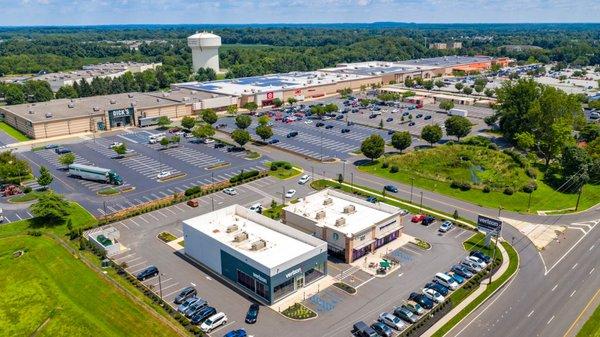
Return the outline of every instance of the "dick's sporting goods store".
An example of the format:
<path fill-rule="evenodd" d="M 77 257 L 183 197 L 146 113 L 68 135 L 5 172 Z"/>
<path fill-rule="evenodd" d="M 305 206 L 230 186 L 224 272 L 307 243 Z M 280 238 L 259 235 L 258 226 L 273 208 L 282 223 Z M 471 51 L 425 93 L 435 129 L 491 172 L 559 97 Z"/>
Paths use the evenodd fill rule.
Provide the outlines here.
<path fill-rule="evenodd" d="M 185 254 L 220 276 L 222 280 L 233 285 L 262 303 L 273 304 L 286 297 L 319 280 L 327 274 L 327 246 L 326 242 L 292 228 L 238 205 L 233 205 L 216 211 L 183 221 L 183 231 L 185 242 Z"/>
<path fill-rule="evenodd" d="M 123 109 L 108 110 L 109 123 L 111 128 L 127 126 L 133 125 L 134 117 L 134 108 L 125 108 Z"/>

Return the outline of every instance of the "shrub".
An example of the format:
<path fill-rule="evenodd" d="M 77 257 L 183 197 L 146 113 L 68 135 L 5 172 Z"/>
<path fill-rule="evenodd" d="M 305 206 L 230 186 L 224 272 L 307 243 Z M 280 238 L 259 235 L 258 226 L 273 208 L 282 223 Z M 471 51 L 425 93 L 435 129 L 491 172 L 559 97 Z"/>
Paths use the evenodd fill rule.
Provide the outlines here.
<path fill-rule="evenodd" d="M 390 172 L 391 173 L 397 173 L 399 170 L 398 166 L 394 165 L 392 167 L 391 165 Z"/>
<path fill-rule="evenodd" d="M 244 181 L 244 180 L 252 178 L 258 176 L 260 172 L 256 170 L 251 170 L 253 171 L 241 172 L 241 173 L 230 178 L 230 183 L 236 183 Z"/>
<path fill-rule="evenodd" d="M 485 193 L 489 193 L 491 192 L 491 188 L 487 185 L 483 187 L 483 192 Z"/>
<path fill-rule="evenodd" d="M 389 167 L 389 163 L 387 162 L 383 162 L 381 166 L 383 169 L 387 169 Z"/>
<path fill-rule="evenodd" d="M 463 140 L 461 143 L 467 145 L 472 145 L 476 146 L 487 147 L 491 144 L 492 144 L 491 140 L 485 137 L 481 136 L 472 136 L 474 137 L 469 137 Z"/>
<path fill-rule="evenodd" d="M 286 163 L 284 166 L 284 169 L 288 170 L 292 169 L 292 165 L 290 163 Z"/>
<path fill-rule="evenodd" d="M 461 191 L 467 191 L 471 189 L 471 187 L 470 183 L 464 182 L 462 182 L 459 187 Z"/>
<path fill-rule="evenodd" d="M 187 196 L 191 196 L 200 193 L 202 190 L 200 186 L 194 186 L 185 190 L 184 195 Z"/>
<path fill-rule="evenodd" d="M 490 143 L 487 147 L 490 149 L 494 150 L 498 150 L 499 148 L 497 144 L 493 143 L 491 145 Z"/>
<path fill-rule="evenodd" d="M 274 165 L 271 165 L 270 168 L 271 171 L 277 171 L 278 169 L 278 167 Z"/>
<path fill-rule="evenodd" d="M 535 169 L 530 167 L 526 169 L 526 175 L 531 178 L 534 179 L 538 178 L 537 177 L 537 173 Z"/>
<path fill-rule="evenodd" d="M 522 191 L 526 193 L 531 193 L 537 189 L 537 184 L 535 182 L 531 182 L 526 185 L 522 187 Z"/>
<path fill-rule="evenodd" d="M 26 186 L 23 190 L 24 193 L 26 194 L 31 192 L 32 190 L 33 189 L 29 186 Z"/>
<path fill-rule="evenodd" d="M 506 187 L 503 192 L 506 195 L 513 195 L 514 193 L 514 191 L 512 187 Z"/>

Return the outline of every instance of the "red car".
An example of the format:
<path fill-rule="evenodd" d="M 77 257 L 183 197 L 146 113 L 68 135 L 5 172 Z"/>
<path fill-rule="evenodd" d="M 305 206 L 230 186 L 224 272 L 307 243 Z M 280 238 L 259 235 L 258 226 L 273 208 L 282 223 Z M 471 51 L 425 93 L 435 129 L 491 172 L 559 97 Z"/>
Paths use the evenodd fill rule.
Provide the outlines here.
<path fill-rule="evenodd" d="M 411 219 L 411 222 L 416 223 L 418 223 L 422 221 L 425 217 L 425 215 L 423 214 L 418 214 L 414 215 Z"/>

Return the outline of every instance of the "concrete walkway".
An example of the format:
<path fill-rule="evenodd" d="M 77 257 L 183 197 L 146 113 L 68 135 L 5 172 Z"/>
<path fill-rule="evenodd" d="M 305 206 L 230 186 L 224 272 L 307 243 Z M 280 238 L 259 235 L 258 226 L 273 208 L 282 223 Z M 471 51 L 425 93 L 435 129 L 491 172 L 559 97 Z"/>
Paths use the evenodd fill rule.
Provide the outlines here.
<path fill-rule="evenodd" d="M 437 322 L 429 329 L 425 333 L 420 336 L 425 337 L 430 337 L 451 319 L 464 309 L 465 307 L 473 301 L 486 290 L 487 286 L 489 283 L 489 278 L 485 278 L 481 283 L 481 284 L 478 288 Z M 508 268 L 509 264 L 509 257 L 504 247 L 500 243 L 498 246 L 503 258 L 501 266 L 495 274 L 495 278 L 497 278 L 505 273 Z M 483 301 L 476 308 L 472 309 L 474 310 L 482 304 L 486 302 Z M 492 282 L 494 279 L 494 277 L 492 277 Z M 500 289 L 498 287 L 496 291 Z"/>

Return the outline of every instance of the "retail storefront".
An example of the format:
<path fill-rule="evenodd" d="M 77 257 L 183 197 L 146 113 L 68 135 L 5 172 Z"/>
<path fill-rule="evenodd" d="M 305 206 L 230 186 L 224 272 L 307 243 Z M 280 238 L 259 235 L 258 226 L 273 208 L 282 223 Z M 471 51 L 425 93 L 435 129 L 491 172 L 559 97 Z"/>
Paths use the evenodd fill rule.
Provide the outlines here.
<path fill-rule="evenodd" d="M 133 125 L 134 117 L 134 109 L 130 107 L 130 108 L 117 109 L 108 111 L 109 121 L 111 128 L 129 126 Z"/>

